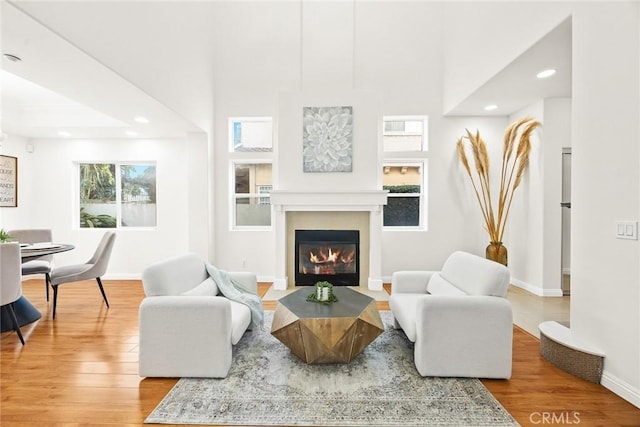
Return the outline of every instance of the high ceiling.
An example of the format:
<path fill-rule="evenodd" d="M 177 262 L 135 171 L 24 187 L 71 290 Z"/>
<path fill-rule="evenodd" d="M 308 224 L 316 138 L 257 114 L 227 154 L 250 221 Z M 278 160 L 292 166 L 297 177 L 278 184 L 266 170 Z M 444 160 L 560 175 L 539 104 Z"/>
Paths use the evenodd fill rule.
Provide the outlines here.
<path fill-rule="evenodd" d="M 559 97 L 571 97 L 572 50 L 571 21 L 567 19 L 493 77 L 463 101 L 447 113 L 453 115 L 506 115 L 517 111 L 541 99 Z M 555 69 L 557 73 L 548 78 L 540 79 L 536 77 L 537 73 L 547 69 Z M 487 111 L 483 108 L 489 105 L 495 105 L 499 107 L 492 111 Z"/>
<path fill-rule="evenodd" d="M 111 138 L 182 137 L 188 132 L 210 131 L 213 118 L 213 62 L 216 1 L 184 2 L 71 2 L 48 1 L 10 2 L 2 1 L 2 51 L 22 58 L 17 62 L 2 58 L 2 132 L 29 137 L 107 137 Z M 566 21 L 551 32 L 447 113 L 451 115 L 508 115 L 542 98 L 571 96 L 571 22 Z M 558 73 L 550 79 L 539 80 L 534 76 L 543 68 L 556 68 Z M 487 104 L 496 104 L 499 108 L 490 112 L 483 110 Z M 136 123 L 134 117 L 145 116 L 150 123 Z M 261 43 L 260 34 L 255 34 L 255 43 Z"/>
<path fill-rule="evenodd" d="M 58 21 L 54 15 L 48 20 L 38 15 L 41 7 L 47 12 L 57 2 L 35 3 L 22 2 L 15 4 L 1 2 L 2 53 L 18 56 L 21 61 L 12 61 L 2 56 L 2 132 L 28 137 L 117 138 L 184 137 L 186 132 L 202 132 L 201 128 L 133 83 L 94 57 L 91 51 L 79 48 L 74 41 L 66 38 L 52 30 Z M 18 7 L 33 8 L 36 19 L 22 12 Z M 70 18 L 74 21 L 83 21 L 81 9 L 76 16 Z M 138 117 L 145 117 L 149 123 L 139 123 L 134 120 Z"/>

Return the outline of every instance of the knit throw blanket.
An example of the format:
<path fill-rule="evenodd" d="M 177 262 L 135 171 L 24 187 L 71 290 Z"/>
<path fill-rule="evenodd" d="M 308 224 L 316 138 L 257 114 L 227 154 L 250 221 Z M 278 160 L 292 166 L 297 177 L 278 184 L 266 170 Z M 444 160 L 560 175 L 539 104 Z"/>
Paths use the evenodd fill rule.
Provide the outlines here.
<path fill-rule="evenodd" d="M 251 312 L 251 326 L 254 327 L 262 328 L 264 315 L 262 303 L 260 297 L 243 289 L 241 285 L 235 280 L 225 271 L 218 269 L 210 263 L 206 263 L 206 268 L 209 275 L 213 279 L 222 295 L 231 300 L 247 305 Z"/>

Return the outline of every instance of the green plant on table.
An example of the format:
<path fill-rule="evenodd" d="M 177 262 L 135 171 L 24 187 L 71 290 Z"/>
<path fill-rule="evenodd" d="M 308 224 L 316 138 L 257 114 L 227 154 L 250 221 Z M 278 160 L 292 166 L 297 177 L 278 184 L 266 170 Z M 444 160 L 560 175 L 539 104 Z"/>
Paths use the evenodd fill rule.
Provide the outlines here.
<path fill-rule="evenodd" d="M 316 302 L 324 304 L 329 304 L 338 301 L 338 297 L 334 294 L 333 289 L 333 285 L 326 281 L 320 281 L 315 284 L 315 288 L 313 292 L 308 296 L 306 300 L 310 302 Z"/>
<path fill-rule="evenodd" d="M 14 238 L 7 232 L 3 229 L 0 229 L 0 243 L 4 243 L 9 242 L 14 240 Z"/>

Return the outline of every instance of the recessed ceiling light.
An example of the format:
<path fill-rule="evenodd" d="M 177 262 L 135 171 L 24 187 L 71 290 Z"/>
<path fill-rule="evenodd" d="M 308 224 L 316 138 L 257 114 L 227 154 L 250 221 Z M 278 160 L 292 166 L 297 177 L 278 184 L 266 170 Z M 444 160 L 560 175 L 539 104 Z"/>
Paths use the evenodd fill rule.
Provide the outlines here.
<path fill-rule="evenodd" d="M 71 135 L 71 133 L 64 131 L 59 131 L 57 134 L 62 137 L 70 137 Z"/>
<path fill-rule="evenodd" d="M 139 134 L 135 131 L 130 130 L 125 132 L 125 134 L 128 136 L 136 136 Z"/>
<path fill-rule="evenodd" d="M 10 54 L 6 53 L 2 55 L 7 59 L 13 62 L 20 62 L 21 60 L 21 58 L 15 55 Z"/>
<path fill-rule="evenodd" d="M 149 123 L 149 120 L 146 118 L 142 116 L 138 116 L 134 118 L 135 121 L 139 123 L 145 124 Z"/>
<path fill-rule="evenodd" d="M 498 106 L 494 104 L 491 104 L 484 107 L 485 112 L 486 111 L 492 111 L 497 109 L 498 107 Z"/>
<path fill-rule="evenodd" d="M 547 69 L 538 73 L 536 76 L 538 79 L 542 79 L 547 78 L 555 74 L 557 70 L 553 69 Z"/>

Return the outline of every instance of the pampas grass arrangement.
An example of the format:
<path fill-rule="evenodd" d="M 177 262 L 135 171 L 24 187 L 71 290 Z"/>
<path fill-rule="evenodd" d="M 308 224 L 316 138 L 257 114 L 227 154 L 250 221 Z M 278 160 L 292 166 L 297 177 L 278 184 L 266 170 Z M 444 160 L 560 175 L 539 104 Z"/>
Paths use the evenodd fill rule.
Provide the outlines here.
<path fill-rule="evenodd" d="M 494 210 L 490 183 L 490 168 L 489 157 L 486 145 L 479 132 L 473 133 L 466 129 L 466 136 L 459 138 L 457 142 L 457 154 L 470 179 L 482 212 L 485 225 L 492 244 L 501 244 L 515 191 L 521 183 L 524 172 L 528 166 L 531 149 L 530 137 L 535 129 L 540 126 L 539 122 L 530 117 L 525 117 L 511 124 L 506 130 L 504 138 L 500 184 L 496 210 Z M 467 145 L 470 145 L 471 156 L 467 155 Z M 469 157 L 473 158 L 473 165 L 470 164 Z"/>

